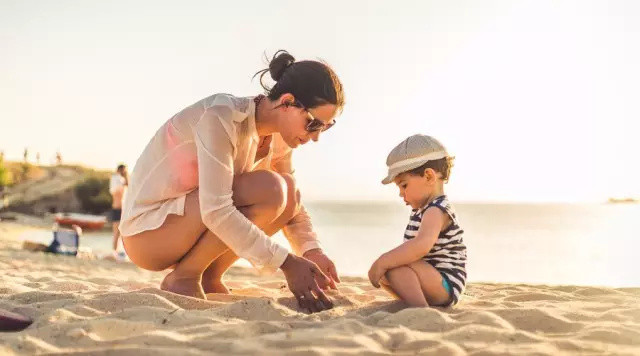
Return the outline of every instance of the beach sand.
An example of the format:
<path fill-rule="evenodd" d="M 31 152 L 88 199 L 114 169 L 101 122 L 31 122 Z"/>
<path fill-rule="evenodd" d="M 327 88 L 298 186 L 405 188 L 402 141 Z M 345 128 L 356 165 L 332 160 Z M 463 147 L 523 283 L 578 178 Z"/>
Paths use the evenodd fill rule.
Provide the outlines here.
<path fill-rule="evenodd" d="M 338 294 L 332 293 L 336 306 L 333 310 L 311 315 L 299 312 L 281 274 L 260 277 L 251 269 L 233 268 L 225 277 L 233 295 L 209 295 L 209 301 L 199 300 L 164 292 L 157 288 L 165 273 L 143 271 L 131 264 L 51 255 L 20 250 L 19 235 L 31 227 L 3 221 L 0 225 L 0 308 L 26 315 L 35 320 L 24 332 L 0 333 L 0 354 L 38 354 L 42 353 L 144 355 L 250 354 L 359 354 L 424 354 L 445 355 L 526 354 L 553 355 L 565 353 L 586 354 L 640 354 L 640 288 L 619 289 L 594 287 L 483 283 L 470 283 L 462 301 L 452 309 L 426 308 L 405 309 L 383 291 L 374 289 L 365 278 L 345 277 Z"/>

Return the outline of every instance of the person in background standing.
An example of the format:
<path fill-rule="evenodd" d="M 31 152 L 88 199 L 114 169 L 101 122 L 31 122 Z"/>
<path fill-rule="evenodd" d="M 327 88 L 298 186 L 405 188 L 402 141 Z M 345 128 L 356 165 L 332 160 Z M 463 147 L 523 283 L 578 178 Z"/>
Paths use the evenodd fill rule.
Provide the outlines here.
<path fill-rule="evenodd" d="M 124 251 L 120 254 L 118 250 L 118 243 L 120 236 L 118 228 L 121 218 L 123 198 L 128 184 L 128 174 L 126 166 L 124 164 L 120 164 L 117 168 L 116 172 L 112 174 L 110 180 L 109 191 L 112 197 L 112 208 L 110 214 L 110 219 L 112 223 L 113 239 L 113 253 L 116 260 L 123 259 L 125 258 Z"/>

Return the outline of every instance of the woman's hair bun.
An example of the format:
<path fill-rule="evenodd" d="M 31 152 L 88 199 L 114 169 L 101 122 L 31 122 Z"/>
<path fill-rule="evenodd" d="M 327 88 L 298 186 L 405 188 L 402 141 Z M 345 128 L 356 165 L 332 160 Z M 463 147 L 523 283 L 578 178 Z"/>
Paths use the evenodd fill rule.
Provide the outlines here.
<path fill-rule="evenodd" d="M 274 55 L 272 59 L 269 64 L 269 73 L 273 80 L 278 81 L 282 76 L 287 68 L 295 62 L 295 58 L 285 50 L 278 50 Z"/>
<path fill-rule="evenodd" d="M 320 105 L 327 104 L 334 104 L 340 112 L 344 106 L 344 93 L 341 82 L 335 72 L 325 62 L 310 60 L 303 60 L 297 61 L 287 50 L 278 50 L 269 61 L 268 67 L 256 72 L 252 78 L 259 77 L 260 83 L 269 99 L 274 102 L 287 93 L 293 95 L 300 104 L 307 108 L 314 108 Z M 263 80 L 268 73 L 275 82 L 270 88 Z M 265 55 L 265 60 L 269 58 Z"/>

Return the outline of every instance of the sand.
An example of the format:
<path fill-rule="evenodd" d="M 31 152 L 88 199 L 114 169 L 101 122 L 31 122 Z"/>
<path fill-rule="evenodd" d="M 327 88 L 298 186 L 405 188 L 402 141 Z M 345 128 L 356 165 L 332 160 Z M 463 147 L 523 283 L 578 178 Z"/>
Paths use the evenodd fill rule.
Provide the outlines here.
<path fill-rule="evenodd" d="M 531 354 L 545 355 L 570 354 L 640 354 L 640 288 L 619 289 L 595 287 L 484 283 L 470 283 L 462 301 L 455 308 L 405 308 L 382 291 L 371 287 L 365 278 L 345 277 L 338 293 L 331 294 L 337 306 L 332 310 L 310 315 L 300 312 L 286 286 L 282 275 L 258 276 L 251 269 L 233 268 L 227 275 L 227 285 L 232 288 L 233 295 L 210 295 L 207 302 L 165 292 L 157 289 L 164 273 L 143 271 L 131 264 L 51 255 L 20 250 L 18 236 L 28 228 L 20 224 L 0 222 L 0 308 L 26 315 L 35 320 L 24 332 L 0 333 L 0 354 L 109 354 L 128 355 L 269 354 L 355 355 L 418 354 L 450 355 Z"/>

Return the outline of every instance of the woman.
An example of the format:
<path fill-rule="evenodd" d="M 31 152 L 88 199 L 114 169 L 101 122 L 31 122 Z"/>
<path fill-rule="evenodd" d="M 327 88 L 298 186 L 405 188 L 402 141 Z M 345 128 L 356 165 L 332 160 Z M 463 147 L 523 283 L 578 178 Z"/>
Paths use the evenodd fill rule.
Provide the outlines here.
<path fill-rule="evenodd" d="M 322 133 L 335 124 L 334 117 L 343 109 L 344 97 L 341 83 L 331 68 L 324 63 L 313 61 L 298 61 L 286 51 L 278 51 L 266 69 L 256 73 L 268 95 L 242 99 L 228 94 L 218 94 L 204 99 L 182 110 L 163 125 L 148 144 L 136 164 L 129 180 L 129 189 L 123 207 L 120 229 L 127 254 L 136 265 L 149 270 L 161 270 L 174 267 L 160 285 L 163 290 L 205 299 L 205 293 L 229 293 L 220 278 L 239 256 L 245 258 L 261 271 L 271 272 L 281 268 L 290 288 L 302 308 L 313 312 L 331 308 L 332 303 L 321 290 L 340 282 L 333 263 L 320 249 L 308 215 L 300 201 L 300 195 L 292 175 L 291 150 L 311 140 L 317 141 Z M 291 244 L 297 256 L 267 238 L 281 229 Z M 276 82 L 272 88 L 267 88 L 261 80 L 267 71 Z"/>

